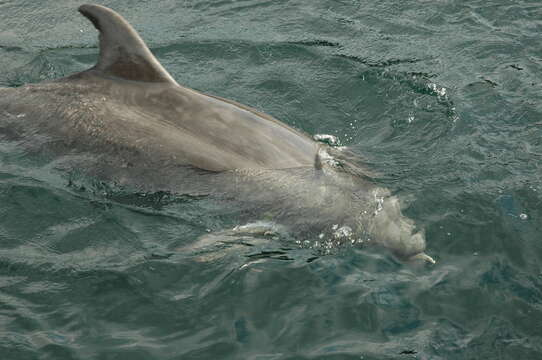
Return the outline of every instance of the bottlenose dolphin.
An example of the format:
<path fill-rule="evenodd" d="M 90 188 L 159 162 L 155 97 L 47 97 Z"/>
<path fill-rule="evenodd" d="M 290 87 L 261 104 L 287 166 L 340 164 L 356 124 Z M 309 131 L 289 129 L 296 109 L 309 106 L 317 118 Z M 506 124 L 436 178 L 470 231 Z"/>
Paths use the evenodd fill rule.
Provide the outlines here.
<path fill-rule="evenodd" d="M 434 262 L 424 251 L 426 246 L 424 232 L 416 230 L 414 222 L 402 215 L 398 199 L 386 189 L 377 185 L 350 152 L 320 143 L 303 133 L 253 108 L 179 85 L 157 60 L 131 25 L 112 9 L 97 5 L 81 5 L 78 11 L 90 20 L 99 32 L 99 58 L 96 65 L 90 69 L 64 78 L 15 88 L 0 88 L 0 137 L 5 140 L 15 141 L 26 149 L 57 157 L 65 167 L 82 170 L 89 175 L 147 191 L 164 190 L 179 194 L 213 194 L 236 199 L 238 206 L 247 206 L 246 221 L 270 220 L 302 235 L 342 239 L 362 239 L 384 246 L 401 259 L 421 259 Z"/>

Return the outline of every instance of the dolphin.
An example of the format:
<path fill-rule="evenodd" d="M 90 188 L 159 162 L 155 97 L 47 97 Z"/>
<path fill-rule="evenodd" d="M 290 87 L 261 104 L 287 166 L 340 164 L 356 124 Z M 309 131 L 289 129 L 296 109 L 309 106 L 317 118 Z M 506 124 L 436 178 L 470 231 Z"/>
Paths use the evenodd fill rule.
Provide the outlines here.
<path fill-rule="evenodd" d="M 245 210 L 246 221 L 270 220 L 305 236 L 317 236 L 332 239 L 363 239 L 385 247 L 401 260 L 421 259 L 433 263 L 433 259 L 424 252 L 426 245 L 424 231 L 417 229 L 413 221 L 402 214 L 399 201 L 388 189 L 378 186 L 356 156 L 345 149 L 328 146 L 264 113 L 234 101 L 207 94 L 179 85 L 157 60 L 132 26 L 116 12 L 104 6 L 87 4 L 79 7 L 79 12 L 91 21 L 99 33 L 99 57 L 96 65 L 89 69 L 63 78 L 14 88 L 0 88 L 0 140 L 14 141 L 28 151 L 55 158 L 62 167 L 80 170 L 93 177 L 147 191 L 168 191 L 178 194 L 213 194 L 224 199 L 235 199 L 237 205 Z"/>

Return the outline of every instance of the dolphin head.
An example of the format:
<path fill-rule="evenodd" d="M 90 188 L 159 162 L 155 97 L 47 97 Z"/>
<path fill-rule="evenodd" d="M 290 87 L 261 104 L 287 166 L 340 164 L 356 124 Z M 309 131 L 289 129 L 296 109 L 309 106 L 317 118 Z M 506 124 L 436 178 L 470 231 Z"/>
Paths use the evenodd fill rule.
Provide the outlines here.
<path fill-rule="evenodd" d="M 331 182 L 327 183 L 338 194 L 352 193 L 351 197 L 344 199 L 339 196 L 336 198 L 344 200 L 335 202 L 337 212 L 348 211 L 346 217 L 353 221 L 354 227 L 358 231 L 368 236 L 374 244 L 380 245 L 388 249 L 398 258 L 404 261 L 422 260 L 432 263 L 436 263 L 433 259 L 424 253 L 426 247 L 425 232 L 417 228 L 413 220 L 403 215 L 399 199 L 391 194 L 389 190 L 376 184 L 377 175 L 369 171 L 356 159 L 356 155 L 344 148 L 333 148 L 324 146 L 319 149 L 315 164 L 316 169 L 321 170 Z"/>
<path fill-rule="evenodd" d="M 414 221 L 406 217 L 402 214 L 399 200 L 396 196 L 391 196 L 387 190 L 377 188 L 374 192 L 376 207 L 372 220 L 369 225 L 369 232 L 378 239 L 378 243 L 387 248 L 400 259 L 405 261 L 422 260 L 432 263 L 436 262 L 424 252 L 426 247 L 425 235 L 425 231 L 417 229 Z"/>

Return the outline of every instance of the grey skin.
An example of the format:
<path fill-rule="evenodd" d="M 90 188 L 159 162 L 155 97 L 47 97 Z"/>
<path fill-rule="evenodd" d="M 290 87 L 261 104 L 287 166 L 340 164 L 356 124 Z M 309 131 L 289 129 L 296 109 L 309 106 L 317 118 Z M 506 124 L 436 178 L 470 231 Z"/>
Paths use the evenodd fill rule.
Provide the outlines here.
<path fill-rule="evenodd" d="M 302 237 L 324 234 L 329 237 L 340 237 L 335 230 L 345 230 L 346 237 L 363 238 L 385 247 L 401 259 L 421 259 L 434 262 L 425 252 L 424 231 L 417 231 L 413 222 L 401 214 L 398 200 L 385 189 L 375 185 L 355 157 L 347 151 L 331 148 L 271 117 L 247 106 L 180 86 L 159 63 L 133 28 L 119 15 L 112 10 L 98 5 L 82 5 L 78 11 L 89 19 L 100 32 L 100 53 L 98 63 L 89 70 L 56 80 L 14 88 L 0 88 L 0 139 L 15 141 L 29 152 L 37 152 L 54 157 L 60 166 L 69 169 L 78 169 L 91 176 L 147 191 L 165 190 L 180 194 L 212 194 L 218 198 L 234 200 L 237 207 L 249 209 L 245 213 L 246 221 L 268 220 L 290 229 Z"/>

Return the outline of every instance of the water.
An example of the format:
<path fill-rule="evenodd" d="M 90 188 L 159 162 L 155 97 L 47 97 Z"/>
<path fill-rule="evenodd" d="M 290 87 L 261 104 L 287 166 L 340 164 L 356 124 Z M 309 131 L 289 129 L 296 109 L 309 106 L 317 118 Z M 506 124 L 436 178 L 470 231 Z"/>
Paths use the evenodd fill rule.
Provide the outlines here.
<path fill-rule="evenodd" d="M 149 2 L 105 1 L 131 22 L 179 83 L 256 107 L 308 133 L 331 135 L 364 157 L 372 170 L 381 174 L 381 182 L 404 200 L 407 214 L 427 230 L 428 253 L 438 261 L 435 266 L 413 267 L 400 263 L 381 250 L 352 246 L 334 249 L 328 256 L 296 244 L 267 242 L 263 248 L 238 247 L 216 254 L 178 251 L 203 234 L 233 225 L 237 209 L 222 210 L 204 199 L 179 197 L 168 194 L 133 194 L 111 189 L 108 184 L 73 183 L 59 170 L 28 157 L 13 144 L 0 143 L 0 353 L 2 359 L 517 359 L 542 359 L 542 233 L 542 151 L 541 52 L 539 44 L 542 9 L 538 1 L 360 1 L 356 0 L 270 1 L 159 1 Z M 0 86 L 14 86 L 58 77 L 90 67 L 96 58 L 96 31 L 76 11 L 76 1 L 0 1 Z"/>

